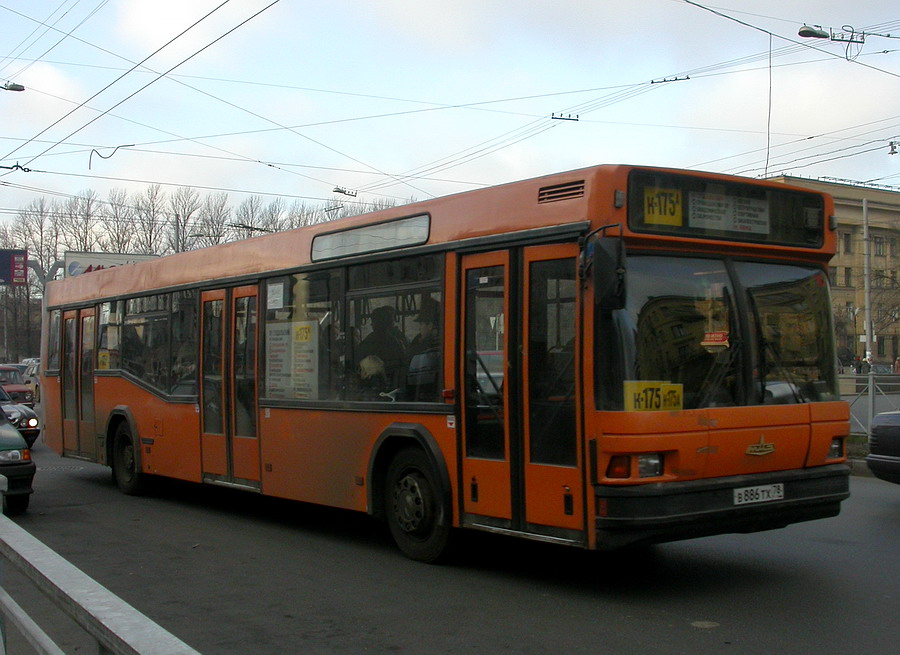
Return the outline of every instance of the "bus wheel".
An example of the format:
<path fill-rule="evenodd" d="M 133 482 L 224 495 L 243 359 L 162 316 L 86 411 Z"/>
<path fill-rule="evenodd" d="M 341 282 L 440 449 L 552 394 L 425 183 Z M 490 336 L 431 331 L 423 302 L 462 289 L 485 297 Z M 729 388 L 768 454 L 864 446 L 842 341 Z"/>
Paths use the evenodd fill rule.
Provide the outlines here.
<path fill-rule="evenodd" d="M 3 495 L 3 505 L 5 513 L 12 515 L 24 513 L 28 509 L 30 498 L 30 494 L 22 494 L 18 495 Z"/>
<path fill-rule="evenodd" d="M 113 478 L 119 489 L 124 493 L 130 495 L 137 495 L 143 492 L 146 486 L 146 475 L 139 470 L 136 463 L 134 441 L 127 423 L 122 422 L 117 428 L 114 439 L 112 463 Z"/>
<path fill-rule="evenodd" d="M 395 456 L 388 470 L 387 477 L 385 503 L 387 522 L 392 536 L 403 553 L 412 559 L 424 562 L 435 562 L 446 552 L 450 534 L 450 511 L 443 506 L 437 477 L 426 454 L 418 449 L 404 449 Z"/>

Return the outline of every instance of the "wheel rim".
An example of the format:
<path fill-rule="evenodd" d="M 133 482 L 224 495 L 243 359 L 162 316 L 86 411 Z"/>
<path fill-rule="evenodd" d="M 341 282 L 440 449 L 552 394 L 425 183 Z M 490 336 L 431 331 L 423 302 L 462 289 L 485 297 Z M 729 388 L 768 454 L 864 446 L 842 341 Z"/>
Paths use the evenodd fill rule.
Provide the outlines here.
<path fill-rule="evenodd" d="M 134 476 L 135 463 L 133 446 L 129 440 L 121 446 L 120 453 L 120 460 L 122 464 L 122 472 L 123 476 L 126 480 L 130 480 Z"/>
<path fill-rule="evenodd" d="M 409 472 L 400 477 L 394 488 L 393 501 L 393 510 L 398 526 L 406 533 L 415 535 L 428 533 L 432 522 L 431 509 L 431 495 L 427 480 L 418 472 Z"/>

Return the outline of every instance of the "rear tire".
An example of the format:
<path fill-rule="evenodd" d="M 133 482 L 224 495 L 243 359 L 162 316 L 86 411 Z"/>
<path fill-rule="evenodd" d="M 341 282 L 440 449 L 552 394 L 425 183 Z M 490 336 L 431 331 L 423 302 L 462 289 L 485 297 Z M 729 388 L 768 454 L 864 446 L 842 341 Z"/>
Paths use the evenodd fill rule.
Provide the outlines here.
<path fill-rule="evenodd" d="M 135 453 L 135 443 L 127 423 L 123 422 L 118 427 L 115 433 L 113 448 L 112 467 L 113 478 L 120 491 L 128 495 L 141 495 L 147 488 L 147 475 L 139 470 Z"/>
<path fill-rule="evenodd" d="M 28 508 L 31 494 L 19 494 L 17 495 L 4 495 L 3 500 L 3 508 L 5 514 L 10 515 L 23 514 Z"/>
<path fill-rule="evenodd" d="M 396 455 L 388 468 L 385 491 L 385 510 L 388 527 L 394 540 L 402 552 L 411 559 L 423 562 L 435 562 L 446 555 L 451 531 L 451 510 L 446 505 L 438 477 L 426 453 L 419 448 L 409 448 L 401 451 Z"/>

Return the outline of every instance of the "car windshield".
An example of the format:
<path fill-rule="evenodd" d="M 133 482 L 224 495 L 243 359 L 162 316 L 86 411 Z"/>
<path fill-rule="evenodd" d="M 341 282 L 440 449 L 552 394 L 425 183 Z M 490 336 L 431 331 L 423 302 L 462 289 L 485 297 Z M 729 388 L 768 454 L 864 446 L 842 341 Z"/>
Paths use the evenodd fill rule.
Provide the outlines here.
<path fill-rule="evenodd" d="M 24 384 L 24 381 L 20 371 L 13 369 L 4 369 L 0 371 L 0 384 Z"/>
<path fill-rule="evenodd" d="M 628 260 L 625 308 L 616 311 L 598 310 L 596 369 L 599 408 L 611 410 L 638 409 L 649 391 L 672 394 L 675 409 L 744 405 L 797 403 L 837 399 L 836 370 L 829 293 L 825 273 L 814 267 L 709 259 L 654 256 L 631 256 Z"/>

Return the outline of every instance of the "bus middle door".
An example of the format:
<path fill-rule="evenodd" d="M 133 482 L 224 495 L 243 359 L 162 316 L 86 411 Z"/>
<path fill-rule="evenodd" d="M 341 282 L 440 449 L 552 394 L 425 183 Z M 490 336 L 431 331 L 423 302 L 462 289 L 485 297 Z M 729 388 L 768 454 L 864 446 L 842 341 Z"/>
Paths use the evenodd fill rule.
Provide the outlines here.
<path fill-rule="evenodd" d="M 257 427 L 257 290 L 256 285 L 203 292 L 202 297 L 201 385 L 200 398 L 202 467 L 204 482 L 259 490 L 260 486 L 260 454 Z"/>

